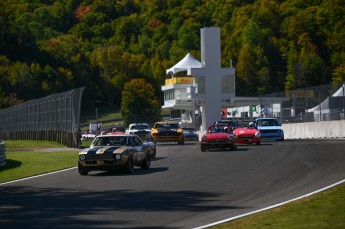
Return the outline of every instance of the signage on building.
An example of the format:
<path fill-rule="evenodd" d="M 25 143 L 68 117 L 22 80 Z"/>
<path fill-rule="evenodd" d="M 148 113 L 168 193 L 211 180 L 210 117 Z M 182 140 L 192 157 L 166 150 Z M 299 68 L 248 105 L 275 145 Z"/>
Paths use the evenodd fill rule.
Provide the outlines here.
<path fill-rule="evenodd" d="M 194 77 L 177 77 L 179 78 L 175 78 L 167 79 L 165 81 L 165 85 L 174 84 L 193 84 L 194 82 Z"/>

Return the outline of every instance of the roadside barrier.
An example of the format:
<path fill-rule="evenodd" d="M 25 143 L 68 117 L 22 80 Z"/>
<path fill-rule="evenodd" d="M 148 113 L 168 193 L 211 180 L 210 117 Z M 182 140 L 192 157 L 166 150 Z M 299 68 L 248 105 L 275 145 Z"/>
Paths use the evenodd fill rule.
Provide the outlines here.
<path fill-rule="evenodd" d="M 5 142 L 1 140 L 0 141 L 0 166 L 4 166 L 6 163 L 6 156 L 5 151 L 6 153 Z"/>
<path fill-rule="evenodd" d="M 299 123 L 283 124 L 282 128 L 284 131 L 285 139 L 311 139 L 334 138 L 345 139 L 345 120 L 335 120 L 333 121 L 310 122 L 303 123 Z"/>

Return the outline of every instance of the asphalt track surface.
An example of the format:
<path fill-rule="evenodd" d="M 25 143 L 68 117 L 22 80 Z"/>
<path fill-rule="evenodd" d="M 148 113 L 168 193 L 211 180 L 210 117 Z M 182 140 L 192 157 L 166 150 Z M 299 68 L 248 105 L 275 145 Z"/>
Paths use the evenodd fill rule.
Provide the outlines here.
<path fill-rule="evenodd" d="M 292 199 L 330 185 L 345 178 L 345 139 L 323 140 L 288 140 L 281 142 L 265 142 L 261 145 L 240 145 L 236 151 L 211 151 L 201 152 L 199 143 L 187 143 L 183 146 L 172 143 L 158 143 L 157 159 L 153 160 L 150 169 L 144 171 L 137 167 L 134 174 L 99 172 L 92 172 L 87 176 L 80 176 L 76 168 L 20 181 L 0 184 L 0 228 L 116 228 L 163 229 L 200 227 L 218 221 L 250 212 Z"/>

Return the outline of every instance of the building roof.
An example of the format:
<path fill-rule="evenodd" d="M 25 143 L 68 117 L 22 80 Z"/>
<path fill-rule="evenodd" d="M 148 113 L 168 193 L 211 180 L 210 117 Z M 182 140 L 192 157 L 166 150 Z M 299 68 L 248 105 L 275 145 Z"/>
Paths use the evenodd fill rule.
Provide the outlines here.
<path fill-rule="evenodd" d="M 172 67 L 171 68 L 166 70 L 166 74 L 173 74 L 177 72 L 184 71 L 191 68 L 202 68 L 202 66 L 200 62 L 196 59 L 189 53 L 185 56 L 185 57 Z"/>

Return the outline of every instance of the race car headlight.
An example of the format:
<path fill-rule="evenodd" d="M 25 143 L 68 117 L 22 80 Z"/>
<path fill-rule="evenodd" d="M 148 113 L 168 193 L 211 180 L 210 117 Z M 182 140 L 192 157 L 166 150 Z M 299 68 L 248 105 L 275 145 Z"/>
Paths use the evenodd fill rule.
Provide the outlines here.
<path fill-rule="evenodd" d="M 261 132 L 259 131 L 255 133 L 255 137 L 258 138 L 262 137 L 261 136 Z"/>
<path fill-rule="evenodd" d="M 80 155 L 79 156 L 80 161 L 81 160 L 85 160 L 85 158 L 86 158 L 84 154 Z"/>
<path fill-rule="evenodd" d="M 228 136 L 228 140 L 231 141 L 233 141 L 233 136 L 229 135 L 231 136 Z"/>
<path fill-rule="evenodd" d="M 117 160 L 120 160 L 121 159 L 121 155 L 119 154 L 117 154 L 113 157 Z"/>

